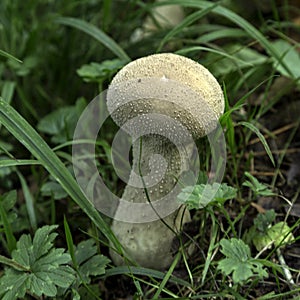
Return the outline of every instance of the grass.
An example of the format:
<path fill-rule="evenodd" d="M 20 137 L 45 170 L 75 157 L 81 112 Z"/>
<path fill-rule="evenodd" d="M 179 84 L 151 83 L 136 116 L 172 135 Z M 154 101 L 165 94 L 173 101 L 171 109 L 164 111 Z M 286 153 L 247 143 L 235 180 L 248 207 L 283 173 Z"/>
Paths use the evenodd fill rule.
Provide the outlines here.
<path fill-rule="evenodd" d="M 22 2 L 3 0 L 0 5 L 0 242 L 0 297 L 7 299 L 112 299 L 131 297 L 138 299 L 295 299 L 299 296 L 299 265 L 293 258 L 299 245 L 299 181 L 291 170 L 299 165 L 299 120 L 297 111 L 299 106 L 299 25 L 296 17 L 300 10 L 295 1 L 271 1 L 268 9 L 259 4 L 245 8 L 243 2 L 223 1 L 176 0 L 159 2 L 129 1 L 33 1 L 25 8 Z M 106 89 L 115 73 L 126 63 L 137 58 L 159 52 L 173 52 L 192 58 L 205 66 L 215 75 L 222 86 L 226 102 L 224 115 L 220 119 L 226 142 L 227 160 L 223 183 L 211 201 L 199 209 L 202 200 L 201 185 L 205 180 L 214 153 L 209 148 L 209 141 L 204 138 L 198 143 L 202 170 L 190 201 L 192 221 L 181 238 L 180 248 L 168 270 L 163 272 L 135 265 L 115 266 L 109 259 L 108 248 L 113 247 L 120 255 L 125 255 L 119 242 L 110 228 L 110 220 L 95 209 L 74 178 L 72 168 L 72 138 L 77 119 L 86 105 L 97 95 Z M 97 166 L 105 183 L 118 195 L 122 195 L 124 184 L 118 177 L 112 167 L 111 144 L 118 129 L 109 118 L 104 123 L 96 145 Z M 169 4 L 181 6 L 186 17 L 172 28 L 160 28 L 148 35 L 137 31 L 153 8 Z M 59 273 L 48 281 L 33 283 L 25 271 L 36 275 L 34 261 L 48 258 L 56 262 L 57 271 L 68 275 L 66 281 L 59 282 Z M 32 246 L 45 250 L 42 258 L 34 252 L 31 262 L 26 263 L 28 234 L 32 235 Z M 16 281 L 19 285 L 19 292 L 12 293 L 5 289 Z M 42 285 L 43 295 L 39 295 L 38 283 Z M 186 245 L 194 249 L 193 254 L 188 253 Z M 228 186 L 235 193 L 228 196 Z M 65 253 L 60 263 L 58 253 Z M 288 117 L 282 117 L 286 109 Z"/>

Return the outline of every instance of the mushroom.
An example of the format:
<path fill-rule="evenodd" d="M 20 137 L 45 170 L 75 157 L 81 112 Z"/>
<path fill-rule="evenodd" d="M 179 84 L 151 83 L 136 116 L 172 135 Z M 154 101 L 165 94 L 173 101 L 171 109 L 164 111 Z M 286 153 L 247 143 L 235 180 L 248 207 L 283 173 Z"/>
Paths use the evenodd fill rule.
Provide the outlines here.
<path fill-rule="evenodd" d="M 221 88 L 217 81 L 209 71 L 198 63 L 190 59 L 179 55 L 168 53 L 162 53 L 144 57 L 131 62 L 118 72 L 110 84 L 107 94 L 107 105 L 113 119 L 119 126 L 132 136 L 132 153 L 133 159 L 131 172 L 121 200 L 133 204 L 133 211 L 129 210 L 125 211 L 122 205 L 117 208 L 112 223 L 112 230 L 121 243 L 128 258 L 141 266 L 161 270 L 168 268 L 172 262 L 174 257 L 174 239 L 180 232 L 183 225 L 191 220 L 189 211 L 183 207 L 179 207 L 176 197 L 189 176 L 184 176 L 190 172 L 193 140 L 202 137 L 212 131 L 216 126 L 218 119 L 224 111 L 224 100 Z M 110 253 L 113 262 L 117 265 L 122 265 L 127 262 L 111 248 Z M 124 222 L 120 216 L 125 213 L 131 214 L 133 221 Z M 147 212 L 140 210 L 139 204 L 149 207 Z"/>

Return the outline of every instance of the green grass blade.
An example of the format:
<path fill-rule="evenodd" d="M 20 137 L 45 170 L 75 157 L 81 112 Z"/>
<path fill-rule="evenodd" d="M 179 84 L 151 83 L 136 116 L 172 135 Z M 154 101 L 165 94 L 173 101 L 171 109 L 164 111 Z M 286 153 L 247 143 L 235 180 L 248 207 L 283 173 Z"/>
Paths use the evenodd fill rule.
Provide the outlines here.
<path fill-rule="evenodd" d="M 252 131 L 257 135 L 264 147 L 273 165 L 275 166 L 275 163 L 273 155 L 265 138 L 261 133 L 257 127 L 256 127 L 252 124 L 248 122 L 239 122 L 239 125 L 242 125 L 246 127 Z"/>
<path fill-rule="evenodd" d="M 1 97 L 6 100 L 7 100 L 8 103 L 11 103 L 15 89 L 16 83 L 13 81 L 5 81 L 3 84 L 1 92 Z"/>
<path fill-rule="evenodd" d="M 199 11 L 196 12 L 188 16 L 179 24 L 172 29 L 162 40 L 157 50 L 157 52 L 160 52 L 165 43 L 167 42 L 174 36 L 181 32 L 182 32 L 183 29 L 196 21 L 200 19 L 210 12 L 213 8 L 217 6 L 219 4 L 214 4 L 207 8 L 199 12 Z"/>
<path fill-rule="evenodd" d="M 239 62 L 245 65 L 250 67 L 254 65 L 253 64 L 240 59 L 223 51 L 201 46 L 194 46 L 192 47 L 184 48 L 175 52 L 178 54 L 184 54 L 195 51 L 205 51 L 217 54 L 224 57 L 231 59 L 231 60 Z"/>
<path fill-rule="evenodd" d="M 214 8 L 211 11 L 226 18 L 234 23 L 238 26 L 245 30 L 248 34 L 250 36 L 261 44 L 273 59 L 285 69 L 292 78 L 294 78 L 293 74 L 286 64 L 283 62 L 282 54 L 278 52 L 262 33 L 258 30 L 246 20 L 238 15 L 232 11 L 219 5 Z M 190 7 L 204 9 L 209 9 L 212 5 L 210 1 L 188 0 L 171 0 L 167 1 L 158 2 L 155 6 L 171 5 L 180 5 L 184 7 Z"/>
<path fill-rule="evenodd" d="M 129 274 L 145 276 L 152 278 L 163 279 L 167 275 L 163 272 L 147 268 L 130 266 L 131 267 L 125 266 L 118 266 L 120 267 L 116 267 L 106 270 L 106 274 L 102 277 L 106 278 L 112 276 Z M 190 283 L 173 275 L 169 278 L 169 282 L 172 283 L 178 284 L 187 287 L 191 287 Z"/>
<path fill-rule="evenodd" d="M 4 160 L 0 160 L 0 168 L 3 167 L 23 166 L 28 165 L 41 165 L 41 163 L 39 161 L 35 160 L 29 160 L 23 159 L 25 160 L 10 159 L 6 159 Z"/>
<path fill-rule="evenodd" d="M 170 267 L 165 276 L 161 282 L 156 292 L 153 297 L 154 299 L 158 299 L 163 290 L 165 286 L 169 280 L 181 256 L 181 254 L 182 253 L 178 252 Z"/>
<path fill-rule="evenodd" d="M 68 250 L 72 260 L 73 265 L 76 270 L 78 269 L 78 265 L 75 257 L 75 253 L 73 240 L 71 232 L 69 225 L 65 216 L 64 217 L 64 227 L 66 239 Z"/>
<path fill-rule="evenodd" d="M 57 22 L 61 24 L 73 27 L 82 31 L 86 33 L 94 38 L 101 43 L 110 50 L 123 61 L 128 62 L 131 60 L 130 58 L 120 46 L 110 37 L 100 29 L 93 25 L 83 20 L 75 19 L 77 18 L 65 17 L 61 17 L 56 19 L 56 23 Z"/>
<path fill-rule="evenodd" d="M 122 253 L 121 245 L 114 235 L 107 223 L 105 222 L 96 209 L 83 193 L 75 180 L 62 162 L 39 135 L 21 115 L 12 107 L 2 99 L 0 97 L 0 121 L 15 138 L 19 140 L 41 163 L 48 171 L 61 185 L 82 210 L 86 213 L 99 229 L 115 246 L 118 252 Z"/>
<path fill-rule="evenodd" d="M 2 221 L 6 238 L 7 245 L 9 253 L 11 253 L 16 247 L 16 240 L 13 233 L 11 226 L 8 220 L 7 215 L 2 203 L 2 198 L 0 195 L 0 217 Z"/>
<path fill-rule="evenodd" d="M 18 170 L 17 173 L 17 174 L 20 180 L 24 196 L 27 210 L 28 215 L 31 227 L 35 233 L 36 229 L 37 231 L 37 226 L 36 215 L 34 207 L 34 200 L 29 188 L 24 177 L 23 176 Z"/>
<path fill-rule="evenodd" d="M 11 59 L 20 63 L 22 63 L 22 61 L 10 54 L 2 50 L 0 50 L 0 56 L 7 57 L 5 58 Z"/>

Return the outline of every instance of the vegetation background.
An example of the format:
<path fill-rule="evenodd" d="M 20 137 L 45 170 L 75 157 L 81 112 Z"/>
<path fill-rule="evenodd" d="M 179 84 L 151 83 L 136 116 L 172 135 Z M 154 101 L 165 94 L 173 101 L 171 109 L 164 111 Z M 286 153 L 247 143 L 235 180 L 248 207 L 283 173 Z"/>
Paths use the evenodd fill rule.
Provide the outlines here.
<path fill-rule="evenodd" d="M 21 1 L 1 0 L 0 5 L 0 266 L 0 299 L 230 299 L 298 299 L 300 294 L 299 282 L 300 268 L 299 218 L 300 214 L 299 190 L 300 160 L 299 128 L 300 100 L 299 82 L 300 72 L 300 6 L 297 0 L 229 1 L 174 0 L 170 1 L 72 0 L 43 0 Z M 158 52 L 174 52 L 191 58 L 207 67 L 222 85 L 226 100 L 226 112 L 220 121 L 225 133 L 227 149 L 227 163 L 224 181 L 213 201 L 206 203 L 201 194 L 211 156 L 209 146 L 205 138 L 199 142 L 203 169 L 197 185 L 187 203 L 194 219 L 185 229 L 182 241 L 196 249 L 192 255 L 181 249 L 170 269 L 164 272 L 133 266 L 116 267 L 110 261 L 108 255 L 108 240 L 115 246 L 117 252 L 122 250 L 111 232 L 108 219 L 97 212 L 82 193 L 72 175 L 72 136 L 77 121 L 86 104 L 106 88 L 116 72 L 131 60 Z M 97 144 L 97 154 L 102 165 L 99 170 L 105 182 L 115 194 L 121 195 L 124 187 L 112 168 L 110 153 L 112 139 L 119 128 L 109 119 Z M 178 5 L 183 17 L 173 22 L 169 16 L 162 21 L 153 8 L 167 5 Z"/>

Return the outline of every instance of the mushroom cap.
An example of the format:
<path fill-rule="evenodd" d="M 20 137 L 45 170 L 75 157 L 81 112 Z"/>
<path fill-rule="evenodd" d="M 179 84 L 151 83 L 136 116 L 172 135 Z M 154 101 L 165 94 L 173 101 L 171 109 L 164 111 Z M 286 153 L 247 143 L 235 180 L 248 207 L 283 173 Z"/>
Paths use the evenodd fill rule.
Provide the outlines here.
<path fill-rule="evenodd" d="M 144 57 L 131 62 L 121 69 L 112 80 L 107 93 L 107 105 L 112 117 L 119 126 L 123 126 L 127 121 L 142 114 L 146 119 L 149 114 L 153 113 L 165 115 L 170 118 L 177 121 L 190 132 L 194 138 L 202 137 L 207 134 L 215 128 L 218 120 L 224 110 L 224 99 L 222 89 L 213 75 L 204 67 L 198 63 L 188 58 L 176 54 L 168 53 L 162 53 Z M 141 117 L 136 125 L 129 127 L 129 131 L 135 130 L 146 123 L 149 128 L 151 128 L 151 121 L 145 122 Z M 157 133 L 157 129 L 165 127 L 166 119 L 158 123 L 156 119 L 152 132 Z M 174 132 L 175 135 L 181 130 L 177 128 Z"/>

